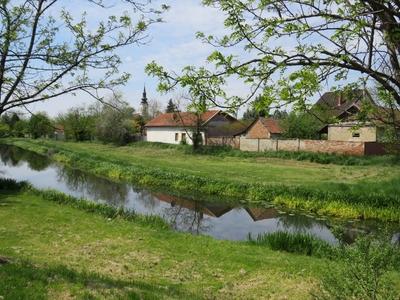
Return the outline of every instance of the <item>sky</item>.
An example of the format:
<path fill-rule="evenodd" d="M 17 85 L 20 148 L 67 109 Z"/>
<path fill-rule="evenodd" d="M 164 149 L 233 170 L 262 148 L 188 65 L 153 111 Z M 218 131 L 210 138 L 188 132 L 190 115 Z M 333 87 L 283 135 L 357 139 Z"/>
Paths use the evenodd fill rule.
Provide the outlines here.
<path fill-rule="evenodd" d="M 157 80 L 146 75 L 144 71 L 145 66 L 153 60 L 171 70 L 179 71 L 186 65 L 203 65 L 207 57 L 213 50 L 211 46 L 204 44 L 195 38 L 196 31 L 200 31 L 210 34 L 220 34 L 224 32 L 223 22 L 224 18 L 223 14 L 218 10 L 200 5 L 202 0 L 165 0 L 161 1 L 153 1 L 154 5 L 165 3 L 171 7 L 163 16 L 164 23 L 156 24 L 149 29 L 149 42 L 145 45 L 140 46 L 132 45 L 118 51 L 123 63 L 120 70 L 133 74 L 127 85 L 120 88 L 125 100 L 136 109 L 139 109 L 143 89 L 145 84 L 148 98 L 157 100 L 165 106 L 170 98 L 174 98 L 178 92 L 166 95 L 162 95 L 156 91 Z M 82 94 L 76 96 L 66 95 L 41 103 L 34 104 L 29 107 L 33 112 L 46 111 L 49 115 L 54 116 L 74 106 L 93 103 L 95 101 Z M 66 8 L 74 15 L 79 16 L 83 10 L 87 12 L 87 19 L 95 22 L 99 18 L 99 9 L 95 9 L 91 6 L 84 6 L 82 0 L 73 0 L 68 2 L 62 1 Z M 116 4 L 111 10 L 101 12 L 105 14 L 122 14 L 127 6 Z M 240 95 L 246 95 L 246 87 L 234 85 L 231 92 Z"/>
<path fill-rule="evenodd" d="M 150 100 L 156 100 L 165 108 L 170 98 L 177 99 L 181 91 L 164 95 L 157 92 L 157 79 L 149 77 L 144 73 L 145 66 L 150 62 L 155 61 L 169 70 L 179 72 L 185 66 L 190 65 L 199 66 L 206 65 L 206 59 L 215 49 L 210 45 L 204 43 L 196 38 L 196 32 L 200 31 L 208 35 L 222 36 L 226 31 L 223 23 L 225 18 L 224 14 L 215 8 L 205 7 L 201 4 L 201 0 L 153 0 L 151 4 L 156 7 L 166 3 L 170 8 L 163 16 L 164 22 L 152 25 L 147 32 L 149 37 L 147 45 L 131 45 L 117 51 L 122 60 L 120 72 L 129 72 L 132 76 L 127 84 L 119 89 L 127 102 L 137 110 L 140 110 L 140 103 L 144 86 L 146 86 L 147 96 Z M 95 28 L 98 22 L 110 15 L 121 15 L 129 8 L 120 0 L 108 0 L 104 2 L 111 5 L 108 9 L 100 9 L 87 1 L 79 0 L 59 1 L 59 6 L 54 8 L 52 15 L 56 18 L 61 8 L 66 8 L 75 18 L 79 18 L 83 12 L 86 12 L 89 26 Z M 51 100 L 30 105 L 29 109 L 34 112 L 45 111 L 51 116 L 56 116 L 72 107 L 90 104 L 96 102 L 86 94 L 78 94 L 77 96 L 65 95 Z M 228 94 L 245 98 L 249 93 L 249 87 L 233 79 L 229 81 L 227 88 Z M 239 47 L 228 50 L 242 58 L 248 55 Z M 289 38 L 283 41 L 283 47 L 293 49 L 296 41 Z M 69 39 L 62 35 L 64 31 L 60 30 L 60 39 Z M 316 101 L 319 95 L 316 95 L 310 102 Z M 89 75 L 96 77 L 96 70 Z M 138 14 L 131 14 L 134 19 Z M 240 115 L 246 108 L 242 108 Z"/>

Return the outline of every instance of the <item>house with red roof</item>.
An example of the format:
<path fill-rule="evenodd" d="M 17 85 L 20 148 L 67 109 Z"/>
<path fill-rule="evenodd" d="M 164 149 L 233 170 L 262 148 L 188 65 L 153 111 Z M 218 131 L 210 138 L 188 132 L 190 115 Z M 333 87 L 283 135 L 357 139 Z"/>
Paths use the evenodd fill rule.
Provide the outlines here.
<path fill-rule="evenodd" d="M 260 117 L 254 121 L 247 127 L 248 128 L 239 134 L 247 139 L 277 139 L 281 137 L 283 131 L 280 126 L 278 121 L 272 118 Z"/>
<path fill-rule="evenodd" d="M 239 132 L 243 131 L 244 125 L 234 117 L 227 113 L 221 110 L 210 110 L 203 113 L 199 116 L 191 112 L 178 112 L 161 114 L 151 120 L 145 125 L 147 138 L 147 141 L 152 142 L 157 142 L 173 144 L 178 144 L 184 141 L 189 144 L 192 144 L 192 137 L 197 128 L 199 128 L 202 136 L 203 143 L 207 144 L 207 138 L 232 137 Z"/>

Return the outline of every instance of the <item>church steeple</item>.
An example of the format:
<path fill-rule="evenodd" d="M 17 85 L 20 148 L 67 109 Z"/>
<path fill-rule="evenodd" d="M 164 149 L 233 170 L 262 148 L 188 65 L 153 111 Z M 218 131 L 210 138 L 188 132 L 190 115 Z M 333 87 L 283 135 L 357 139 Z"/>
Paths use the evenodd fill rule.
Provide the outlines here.
<path fill-rule="evenodd" d="M 141 105 L 141 113 L 142 117 L 146 120 L 149 119 L 149 114 L 148 109 L 149 111 L 149 106 L 146 92 L 146 88 L 144 85 L 143 96 L 142 94 Z"/>
<path fill-rule="evenodd" d="M 146 92 L 146 88 L 144 85 L 143 96 L 142 94 L 141 104 L 144 105 L 148 105 L 148 101 Z"/>

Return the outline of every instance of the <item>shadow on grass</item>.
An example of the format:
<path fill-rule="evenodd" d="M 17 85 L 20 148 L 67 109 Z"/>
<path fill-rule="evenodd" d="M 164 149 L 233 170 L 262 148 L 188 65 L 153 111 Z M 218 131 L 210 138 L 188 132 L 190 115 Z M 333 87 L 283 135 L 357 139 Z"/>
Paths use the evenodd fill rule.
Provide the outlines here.
<path fill-rule="evenodd" d="M 184 290 L 182 286 L 175 284 L 152 284 L 141 281 L 130 281 L 120 280 L 94 273 L 88 272 L 80 272 L 70 269 L 63 265 L 51 266 L 40 266 L 34 265 L 28 262 L 19 262 L 0 265 L 0 295 L 7 299 L 47 299 L 50 293 L 59 292 L 65 295 L 65 291 L 75 297 L 87 299 L 100 298 L 144 299 L 159 299 L 163 298 L 192 299 L 202 299 L 203 297 Z"/>
<path fill-rule="evenodd" d="M 16 200 L 12 200 L 10 197 L 10 196 L 14 196 L 20 193 L 19 191 L 6 191 L 0 190 L 0 209 L 3 207 L 7 207 L 12 205 L 12 204 L 16 202 Z"/>

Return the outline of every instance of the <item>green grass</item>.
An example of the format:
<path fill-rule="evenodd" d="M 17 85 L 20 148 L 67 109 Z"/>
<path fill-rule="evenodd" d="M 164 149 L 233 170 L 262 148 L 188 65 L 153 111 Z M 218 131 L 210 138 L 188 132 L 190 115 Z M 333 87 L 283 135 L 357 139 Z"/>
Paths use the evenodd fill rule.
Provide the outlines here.
<path fill-rule="evenodd" d="M 118 217 L 110 219 L 101 213 L 94 213 L 61 201 L 56 202 L 47 200 L 36 193 L 1 190 L 0 195 L 0 256 L 7 257 L 11 262 L 0 266 L 0 296 L 6 299 L 65 299 L 69 298 L 88 299 L 100 298 L 123 299 L 230 299 L 234 298 L 247 299 L 273 298 L 308 299 L 310 291 L 316 284 L 320 271 L 325 265 L 325 260 L 290 254 L 275 252 L 267 248 L 249 244 L 215 240 L 204 236 L 193 236 L 147 225 L 137 220 Z"/>
<path fill-rule="evenodd" d="M 224 199 L 262 204 L 270 204 L 297 209 L 302 209 L 316 213 L 348 218 L 373 218 L 390 221 L 400 221 L 400 169 L 396 166 L 389 166 L 383 163 L 361 166 L 324 165 L 310 162 L 261 157 L 240 157 L 213 155 L 200 155 L 188 154 L 186 146 L 178 146 L 143 143 L 122 147 L 92 143 L 70 143 L 45 140 L 5 139 L 3 143 L 13 144 L 39 153 L 51 155 L 53 159 L 67 165 L 116 180 L 127 181 L 146 187 L 157 189 L 166 189 L 170 193 L 220 201 Z"/>
<path fill-rule="evenodd" d="M 249 242 L 258 245 L 267 246 L 273 250 L 277 250 L 306 255 L 310 256 L 325 257 L 330 257 L 334 255 L 335 247 L 324 241 L 320 239 L 309 234 L 297 233 L 291 233 L 278 231 L 278 232 L 263 234 L 259 235 L 255 238 L 249 236 Z"/>

